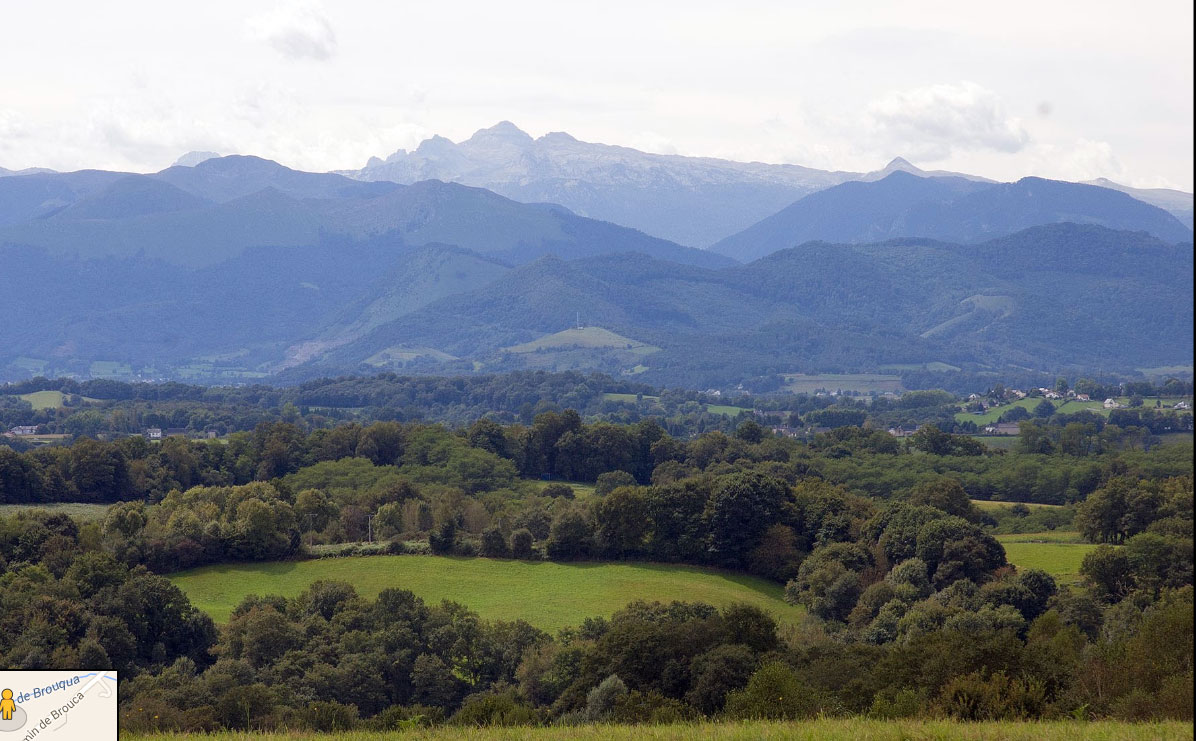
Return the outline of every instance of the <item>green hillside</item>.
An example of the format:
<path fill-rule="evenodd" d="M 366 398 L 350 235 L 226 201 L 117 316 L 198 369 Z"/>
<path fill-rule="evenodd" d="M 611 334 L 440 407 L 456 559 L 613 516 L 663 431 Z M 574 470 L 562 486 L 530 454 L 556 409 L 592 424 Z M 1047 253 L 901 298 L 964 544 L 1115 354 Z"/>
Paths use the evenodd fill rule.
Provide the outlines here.
<path fill-rule="evenodd" d="M 782 586 L 742 574 L 682 566 L 635 563 L 558 563 L 428 556 L 373 556 L 249 564 L 229 564 L 205 567 L 172 575 L 171 580 L 186 592 L 193 603 L 222 623 L 245 596 L 253 594 L 280 594 L 292 598 L 316 580 L 342 580 L 352 583 L 361 595 L 371 597 L 390 587 L 407 589 L 431 604 L 448 599 L 464 604 L 486 619 L 523 620 L 549 632 L 580 623 L 586 617 L 607 616 L 634 600 L 663 601 L 702 601 L 719 607 L 739 602 L 760 606 L 784 623 L 795 623 L 804 611 L 782 601 Z"/>

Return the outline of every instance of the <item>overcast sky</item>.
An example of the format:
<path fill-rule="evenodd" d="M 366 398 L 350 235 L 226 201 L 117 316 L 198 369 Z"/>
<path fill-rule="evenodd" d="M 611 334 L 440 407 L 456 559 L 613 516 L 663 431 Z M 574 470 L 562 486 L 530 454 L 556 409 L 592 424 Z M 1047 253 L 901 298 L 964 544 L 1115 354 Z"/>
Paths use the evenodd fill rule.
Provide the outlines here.
<path fill-rule="evenodd" d="M 207 0 L 203 3 L 67 0 L 35 2 L 0 1 L 0 167 L 102 168 L 156 171 L 188 150 L 257 154 L 309 171 L 354 168 L 437 133 L 458 140 L 506 118 L 535 136 L 564 130 L 583 140 L 627 145 L 651 151 L 800 164 L 827 169 L 872 170 L 900 154 L 921 167 L 951 169 L 1010 180 L 1029 174 L 1068 179 L 1108 177 L 1131 185 L 1193 188 L 1193 10 L 1191 0 L 1085 2 L 804 2 L 608 0 L 589 2 L 464 1 L 415 2 Z"/>

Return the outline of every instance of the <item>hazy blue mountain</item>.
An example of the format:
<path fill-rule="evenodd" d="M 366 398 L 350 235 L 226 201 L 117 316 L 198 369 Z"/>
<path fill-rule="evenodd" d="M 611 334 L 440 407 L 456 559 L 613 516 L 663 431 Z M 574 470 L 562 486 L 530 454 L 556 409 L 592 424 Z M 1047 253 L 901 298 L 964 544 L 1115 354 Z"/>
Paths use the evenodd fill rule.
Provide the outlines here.
<path fill-rule="evenodd" d="M 1139 200 L 1166 210 L 1174 216 L 1189 229 L 1193 229 L 1193 194 L 1173 189 L 1159 188 L 1135 188 L 1117 183 L 1105 178 L 1098 178 L 1084 183 L 1124 192 Z"/>
<path fill-rule="evenodd" d="M 332 173 L 312 173 L 294 170 L 269 160 L 253 156 L 232 155 L 204 160 L 193 166 L 173 166 L 152 176 L 189 193 L 214 202 L 230 201 L 270 188 L 294 198 L 352 198 L 377 196 L 394 189 L 394 185 L 386 183 L 363 183 Z"/>
<path fill-rule="evenodd" d="M 1117 191 L 1096 186 L 1026 177 L 1014 183 L 988 183 L 953 177 L 921 177 L 898 169 L 879 181 L 846 183 L 807 196 L 755 225 L 716 244 L 713 251 L 747 261 L 812 240 L 861 243 L 903 237 L 922 237 L 964 242 L 978 241 L 1018 231 L 1037 225 L 1066 222 L 1095 224 L 1118 230 L 1144 231 L 1168 242 L 1191 241 L 1192 232 L 1169 213 Z"/>
<path fill-rule="evenodd" d="M 159 213 L 194 210 L 210 205 L 209 201 L 181 190 L 167 183 L 142 175 L 127 175 L 99 190 L 87 195 L 55 214 L 54 218 L 78 220 L 117 219 L 136 217 Z"/>
<path fill-rule="evenodd" d="M 919 208 L 949 202 L 978 189 L 987 188 L 986 184 L 960 178 L 920 177 L 901 170 L 895 170 L 882 179 L 872 182 L 849 182 L 807 196 L 747 229 L 714 245 L 711 250 L 747 261 L 755 259 L 781 249 L 814 240 L 837 242 L 858 242 L 881 241 L 897 236 L 910 236 L 910 212 Z"/>
<path fill-rule="evenodd" d="M 36 173 L 0 178 L 0 227 L 50 215 L 93 193 L 98 191 L 127 176 L 128 174 L 94 170 L 85 170 L 71 173 Z"/>
<path fill-rule="evenodd" d="M 584 218 L 556 205 L 519 203 L 482 189 L 433 181 L 404 186 L 389 182 L 365 183 L 332 174 L 303 173 L 255 157 L 222 157 L 190 167 L 173 167 L 151 176 L 91 172 L 9 178 L 0 181 L 0 196 L 7 194 L 7 224 L 0 224 L 0 244 L 40 247 L 55 254 L 91 258 L 141 255 L 191 267 L 216 265 L 254 246 L 296 247 L 316 244 L 327 235 L 361 240 L 394 234 L 406 245 L 452 244 L 516 265 L 550 253 L 568 259 L 617 251 L 638 251 L 677 262 L 717 267 L 735 263 L 729 258 L 652 237 L 632 229 Z"/>

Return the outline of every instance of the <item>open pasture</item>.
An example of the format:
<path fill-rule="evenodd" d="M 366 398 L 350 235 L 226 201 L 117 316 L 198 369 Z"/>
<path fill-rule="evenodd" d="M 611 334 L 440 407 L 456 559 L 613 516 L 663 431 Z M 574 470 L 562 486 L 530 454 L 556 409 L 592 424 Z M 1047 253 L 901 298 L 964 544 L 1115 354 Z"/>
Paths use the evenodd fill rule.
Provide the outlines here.
<path fill-rule="evenodd" d="M 433 605 L 447 599 L 464 604 L 485 619 L 523 620 L 551 633 L 589 617 L 607 616 L 634 600 L 662 601 L 699 601 L 722 607 L 742 601 L 765 609 L 781 623 L 794 624 L 805 611 L 784 602 L 780 585 L 742 574 L 687 566 L 635 563 L 579 563 L 567 564 L 496 559 L 406 555 L 335 558 L 301 561 L 215 565 L 173 574 L 169 579 L 186 592 L 193 603 L 220 623 L 227 620 L 233 608 L 247 595 L 277 594 L 294 598 L 316 580 L 341 580 L 353 584 L 362 596 L 373 597 L 385 588 L 405 588 Z"/>
<path fill-rule="evenodd" d="M 1040 569 L 1052 575 L 1060 585 L 1078 583 L 1080 579 L 1079 573 L 1083 557 L 1098 546 L 1083 541 L 1078 532 L 1057 530 L 1034 533 L 996 535 L 1005 549 L 1007 560 L 1021 569 Z"/>

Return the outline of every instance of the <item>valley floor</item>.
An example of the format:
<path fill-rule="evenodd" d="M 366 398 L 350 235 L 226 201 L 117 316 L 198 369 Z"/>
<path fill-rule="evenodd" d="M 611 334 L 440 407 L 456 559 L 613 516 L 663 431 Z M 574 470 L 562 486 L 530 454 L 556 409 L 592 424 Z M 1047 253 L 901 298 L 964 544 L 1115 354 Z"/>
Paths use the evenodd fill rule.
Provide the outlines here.
<path fill-rule="evenodd" d="M 461 728 L 455 727 L 395 732 L 348 731 L 322 734 L 310 732 L 276 733 L 245 733 L 132 735 L 121 734 L 128 741 L 186 741 L 202 739 L 225 741 L 329 741 L 334 738 L 349 741 L 445 741 L 459 739 L 470 741 L 554 741 L 560 739 L 577 739 L 581 741 L 669 741 L 687 739 L 711 739 L 717 741 L 734 741 L 794 739 L 800 741 L 844 740 L 857 741 L 1060 741 L 1064 740 L 1107 741 L 1140 739 L 1163 740 L 1194 738 L 1191 723 L 1173 722 L 1157 723 L 1081 722 L 1072 721 L 963 723 L 950 721 L 839 719 L 819 719 L 799 722 L 750 722 L 685 724 L 654 726 L 629 726 L 597 725 L 574 727 Z"/>

